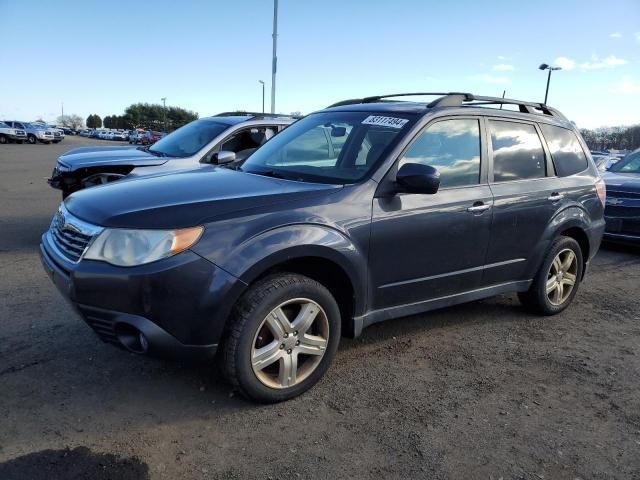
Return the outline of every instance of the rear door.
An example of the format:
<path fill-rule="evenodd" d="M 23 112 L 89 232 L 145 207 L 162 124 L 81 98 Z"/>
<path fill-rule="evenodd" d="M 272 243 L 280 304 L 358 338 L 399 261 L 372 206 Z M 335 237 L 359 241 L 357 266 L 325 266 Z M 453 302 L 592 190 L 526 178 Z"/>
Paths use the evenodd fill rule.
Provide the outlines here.
<path fill-rule="evenodd" d="M 501 118 L 485 118 L 490 159 L 489 172 L 489 180 L 494 199 L 493 218 L 491 234 L 483 280 L 484 285 L 493 285 L 511 281 L 524 280 L 526 275 L 527 260 L 532 256 L 553 216 L 563 206 L 562 182 L 556 177 L 550 157 L 542 140 L 540 131 L 535 123 Z"/>

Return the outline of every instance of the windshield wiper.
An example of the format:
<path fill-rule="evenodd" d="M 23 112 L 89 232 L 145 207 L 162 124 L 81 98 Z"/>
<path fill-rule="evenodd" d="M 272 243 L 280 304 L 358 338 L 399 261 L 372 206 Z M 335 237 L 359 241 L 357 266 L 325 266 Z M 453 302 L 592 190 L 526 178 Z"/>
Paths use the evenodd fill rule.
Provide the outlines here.
<path fill-rule="evenodd" d="M 153 150 L 147 146 L 146 151 L 152 154 L 153 155 L 160 157 L 167 157 L 168 155 L 166 153 L 155 150 Z"/>
<path fill-rule="evenodd" d="M 284 179 L 288 179 L 288 177 L 277 171 L 273 170 L 267 170 L 263 171 L 248 171 L 245 173 L 252 173 L 254 174 L 266 176 L 274 178 Z"/>

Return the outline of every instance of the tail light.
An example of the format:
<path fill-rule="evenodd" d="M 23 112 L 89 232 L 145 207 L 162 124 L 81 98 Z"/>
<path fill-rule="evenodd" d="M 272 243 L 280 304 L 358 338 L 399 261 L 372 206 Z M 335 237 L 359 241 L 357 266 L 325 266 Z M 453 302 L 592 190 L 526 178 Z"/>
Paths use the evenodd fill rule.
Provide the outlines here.
<path fill-rule="evenodd" d="M 603 206 L 605 205 L 606 195 L 606 187 L 605 183 L 603 179 L 599 178 L 596 182 L 595 185 L 597 194 Z"/>

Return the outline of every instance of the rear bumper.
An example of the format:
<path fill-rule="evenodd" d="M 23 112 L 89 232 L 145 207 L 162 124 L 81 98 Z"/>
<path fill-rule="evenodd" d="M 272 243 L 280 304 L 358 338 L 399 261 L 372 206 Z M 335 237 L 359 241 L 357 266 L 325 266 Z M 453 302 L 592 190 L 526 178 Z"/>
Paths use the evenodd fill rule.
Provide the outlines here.
<path fill-rule="evenodd" d="M 151 264 L 130 268 L 116 267 L 100 262 L 82 260 L 76 265 L 59 257 L 52 248 L 46 233 L 40 246 L 40 255 L 43 267 L 54 284 L 79 315 L 102 340 L 134 352 L 175 359 L 202 360 L 214 357 L 234 300 L 244 288 L 242 282 L 201 257 L 190 251 Z"/>

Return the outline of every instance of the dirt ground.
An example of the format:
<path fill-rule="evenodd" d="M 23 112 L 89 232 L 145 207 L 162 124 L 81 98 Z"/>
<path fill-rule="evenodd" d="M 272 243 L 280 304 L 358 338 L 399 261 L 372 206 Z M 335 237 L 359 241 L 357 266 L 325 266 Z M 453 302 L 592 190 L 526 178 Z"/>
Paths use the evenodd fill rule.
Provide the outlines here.
<path fill-rule="evenodd" d="M 97 142 L 70 136 L 60 145 L 2 145 L 0 154 L 0 479 L 340 479 L 640 479 L 640 249 L 606 246 L 600 251 L 572 307 L 554 318 L 539 318 L 522 310 L 515 296 L 504 296 L 370 327 L 359 340 L 343 340 L 333 368 L 314 389 L 296 400 L 272 406 L 253 405 L 239 397 L 222 380 L 214 365 L 184 365 L 135 356 L 101 342 L 64 302 L 40 266 L 36 247 L 59 201 L 59 194 L 44 183 L 58 155 L 68 148 Z"/>

